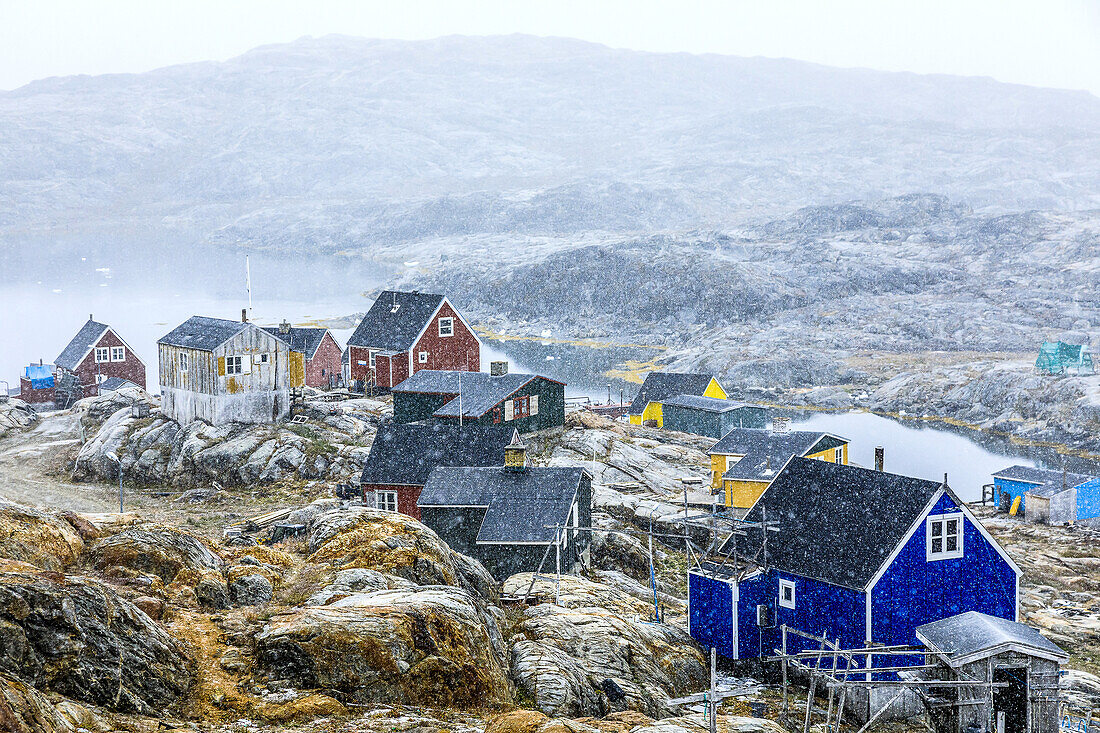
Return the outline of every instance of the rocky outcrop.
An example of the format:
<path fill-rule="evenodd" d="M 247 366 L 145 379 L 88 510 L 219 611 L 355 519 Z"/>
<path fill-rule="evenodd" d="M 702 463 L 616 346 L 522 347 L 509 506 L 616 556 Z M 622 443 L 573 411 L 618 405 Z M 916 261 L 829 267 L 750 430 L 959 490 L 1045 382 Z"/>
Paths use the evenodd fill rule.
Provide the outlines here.
<path fill-rule="evenodd" d="M 511 700 L 504 647 L 494 616 L 481 608 L 475 597 L 457 588 L 442 586 L 401 590 L 383 590 L 351 595 L 322 607 L 310 607 L 273 617 L 256 637 L 257 661 L 274 675 L 294 681 L 299 687 L 337 690 L 358 703 L 383 702 L 437 707 L 478 708 L 508 704 Z"/>
<path fill-rule="evenodd" d="M 186 487 L 217 481 L 226 485 L 272 482 L 285 478 L 344 480 L 358 475 L 369 451 L 361 442 L 372 434 L 377 417 L 348 411 L 322 415 L 316 423 L 301 425 L 253 425 L 231 424 L 215 427 L 199 421 L 183 426 L 157 412 L 143 418 L 134 418 L 129 407 L 104 397 L 82 402 L 88 424 L 95 427 L 93 436 L 83 445 L 77 457 L 73 476 L 80 480 L 110 480 L 117 477 L 117 465 L 111 455 L 119 457 L 124 475 L 130 481 Z M 114 411 L 98 422 L 98 418 L 114 407 Z"/>
<path fill-rule="evenodd" d="M 512 667 L 514 681 L 534 698 L 537 708 L 548 715 L 571 717 L 606 714 L 613 710 L 637 710 L 655 718 L 668 712 L 666 701 L 672 697 L 702 688 L 708 680 L 702 653 L 685 631 L 671 625 L 646 623 L 652 607 L 622 590 L 569 575 L 561 578 L 560 605 L 545 603 L 524 609 L 522 618 L 513 630 Z M 522 594 L 531 583 L 531 574 L 520 574 L 505 581 L 504 592 Z M 545 598 L 554 598 L 554 583 L 540 580 L 535 585 L 535 593 Z"/>
<path fill-rule="evenodd" d="M 29 405 L 21 400 L 9 397 L 8 401 L 0 402 L 0 439 L 10 432 L 26 429 L 31 426 L 37 421 L 37 417 Z"/>
<path fill-rule="evenodd" d="M 71 733 L 76 729 L 41 693 L 16 678 L 6 674 L 0 674 L 0 729 L 6 733 Z"/>
<path fill-rule="evenodd" d="M 62 519 L 23 505 L 0 501 L 0 558 L 30 563 L 44 570 L 58 571 L 75 562 L 80 556 L 84 548 L 84 542 L 72 524 Z"/>
<path fill-rule="evenodd" d="M 537 711 L 527 710 L 516 710 L 489 720 L 484 733 L 703 733 L 710 730 L 707 722 L 701 715 L 691 715 L 654 720 L 647 716 L 635 712 L 614 713 L 599 719 L 586 718 L 579 720 L 551 718 Z M 716 717 L 717 730 L 723 733 L 783 733 L 784 729 L 773 721 L 763 719 L 720 715 Z"/>
<path fill-rule="evenodd" d="M 406 515 L 362 507 L 326 513 L 314 519 L 309 538 L 309 562 L 328 564 L 336 568 L 367 568 L 408 580 L 418 585 L 449 585 L 462 587 L 479 596 L 491 600 L 496 597 L 496 583 L 480 563 L 452 551 L 432 530 Z"/>
<path fill-rule="evenodd" d="M 128 529 L 95 542 L 89 553 L 89 563 L 99 571 L 107 571 L 117 567 L 154 575 L 158 577 L 166 584 L 172 583 L 180 572 L 186 569 L 201 574 L 205 571 L 219 571 L 223 563 L 222 558 L 196 536 L 174 528 L 156 525 L 143 525 Z"/>
<path fill-rule="evenodd" d="M 118 711 L 157 716 L 163 714 L 187 689 L 192 679 L 186 654 L 176 641 L 139 609 L 104 585 L 76 577 L 63 579 L 23 573 L 0 573 L 0 671 L 18 676 L 41 690 L 51 691 Z"/>

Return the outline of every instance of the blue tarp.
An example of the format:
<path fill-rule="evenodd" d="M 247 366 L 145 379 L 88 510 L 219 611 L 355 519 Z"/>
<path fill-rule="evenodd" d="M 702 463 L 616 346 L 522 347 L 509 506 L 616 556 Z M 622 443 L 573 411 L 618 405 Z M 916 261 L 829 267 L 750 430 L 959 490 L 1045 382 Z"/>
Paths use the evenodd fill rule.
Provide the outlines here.
<path fill-rule="evenodd" d="M 45 389 L 54 387 L 53 365 L 31 364 L 26 367 L 24 371 L 24 377 L 30 380 L 32 389 Z"/>

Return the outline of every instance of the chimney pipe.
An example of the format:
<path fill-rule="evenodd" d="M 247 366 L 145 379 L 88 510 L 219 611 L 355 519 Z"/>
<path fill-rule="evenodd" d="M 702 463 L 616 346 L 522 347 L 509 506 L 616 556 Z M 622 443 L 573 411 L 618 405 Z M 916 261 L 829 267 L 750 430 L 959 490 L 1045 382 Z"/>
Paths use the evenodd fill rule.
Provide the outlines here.
<path fill-rule="evenodd" d="M 242 323 L 248 323 L 247 308 L 242 308 L 241 315 L 241 319 Z"/>
<path fill-rule="evenodd" d="M 876 446 L 874 452 L 875 470 L 881 472 L 884 470 L 884 450 L 883 446 Z"/>
<path fill-rule="evenodd" d="M 290 333 L 291 328 L 291 324 L 285 319 L 279 324 L 279 333 L 284 335 Z"/>
<path fill-rule="evenodd" d="M 491 376 L 502 376 L 507 374 L 509 365 L 508 361 L 491 361 L 490 366 L 490 372 Z"/>

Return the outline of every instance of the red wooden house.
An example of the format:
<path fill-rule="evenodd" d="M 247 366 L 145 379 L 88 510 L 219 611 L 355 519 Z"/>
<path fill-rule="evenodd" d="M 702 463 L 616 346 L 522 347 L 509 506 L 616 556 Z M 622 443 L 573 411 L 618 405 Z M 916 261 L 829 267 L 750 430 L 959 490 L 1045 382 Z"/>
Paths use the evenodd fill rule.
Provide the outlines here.
<path fill-rule="evenodd" d="M 480 370 L 480 340 L 462 317 L 443 295 L 414 292 L 383 291 L 369 310 L 348 342 L 345 358 L 348 384 L 360 390 L 368 385 L 389 390 L 419 370 L 425 369 L 475 372 Z"/>
<path fill-rule="evenodd" d="M 144 363 L 123 339 L 108 325 L 94 321 L 90 315 L 88 320 L 55 360 L 58 373 L 67 372 L 74 374 L 82 388 L 82 397 L 97 396 L 99 384 L 112 377 L 128 380 L 146 389 L 146 368 Z"/>
<path fill-rule="evenodd" d="M 439 466 L 464 466 L 479 467 L 500 465 L 506 447 L 518 437 L 514 427 L 501 425 L 415 424 L 385 423 L 378 429 L 360 479 L 364 503 L 384 510 L 398 512 L 420 519 L 420 512 L 417 503 L 424 485 L 433 469 Z"/>
<path fill-rule="evenodd" d="M 291 350 L 304 355 L 304 379 L 306 386 L 318 389 L 331 389 L 339 383 L 341 376 L 341 366 L 342 350 L 330 331 L 325 328 L 293 327 L 285 321 L 276 327 L 263 327 L 267 331 L 288 344 Z"/>

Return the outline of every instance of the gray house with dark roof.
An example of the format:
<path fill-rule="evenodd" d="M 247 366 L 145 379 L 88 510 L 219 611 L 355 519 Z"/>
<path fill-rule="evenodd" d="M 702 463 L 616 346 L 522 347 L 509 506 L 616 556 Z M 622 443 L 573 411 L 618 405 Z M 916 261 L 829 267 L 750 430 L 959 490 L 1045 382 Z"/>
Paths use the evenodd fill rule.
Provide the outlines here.
<path fill-rule="evenodd" d="M 439 466 L 431 472 L 418 501 L 422 522 L 433 530 L 454 550 L 478 559 L 499 582 L 517 573 L 537 571 L 541 564 L 543 572 L 576 572 L 587 560 L 591 533 L 583 529 L 591 527 L 591 476 L 581 467 L 535 467 L 527 465 L 524 446 L 515 444 L 508 448 L 513 454 L 493 467 L 465 467 Z"/>
<path fill-rule="evenodd" d="M 349 340 L 343 361 L 346 371 L 346 382 L 360 391 L 368 386 L 388 390 L 422 369 L 479 372 L 481 341 L 444 295 L 417 292 L 383 291 L 361 321 Z"/>
<path fill-rule="evenodd" d="M 193 316 L 158 340 L 159 371 L 163 413 L 184 425 L 198 419 L 216 425 L 232 422 L 251 423 L 273 422 L 284 417 L 290 409 L 289 388 L 302 385 L 290 374 L 290 348 L 287 343 L 254 324 L 215 318 Z"/>

